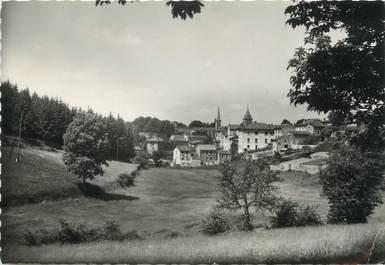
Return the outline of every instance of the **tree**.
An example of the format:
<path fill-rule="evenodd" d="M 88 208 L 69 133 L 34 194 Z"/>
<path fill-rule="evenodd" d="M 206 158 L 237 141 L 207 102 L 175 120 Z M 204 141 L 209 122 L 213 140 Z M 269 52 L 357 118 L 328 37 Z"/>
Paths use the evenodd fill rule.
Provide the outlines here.
<path fill-rule="evenodd" d="M 285 119 L 283 119 L 281 123 L 281 125 L 292 125 L 292 124 L 289 120 Z"/>
<path fill-rule="evenodd" d="M 339 111 L 330 111 L 328 115 L 328 119 L 331 124 L 335 126 L 340 126 L 344 124 L 345 117 L 343 113 Z"/>
<path fill-rule="evenodd" d="M 293 58 L 289 62 L 288 67 L 293 73 L 290 79 L 291 88 L 288 95 L 292 104 L 307 104 L 308 110 L 326 113 L 330 111 L 338 111 L 351 122 L 365 125 L 365 129 L 351 139 L 351 142 L 363 150 L 375 149 L 383 150 L 385 146 L 385 140 L 382 133 L 385 122 L 385 75 L 384 71 L 385 53 L 385 22 L 384 2 L 380 1 L 371 2 L 359 1 L 321 1 L 309 2 L 301 1 L 286 8 L 285 13 L 290 16 L 286 23 L 293 27 L 304 26 L 306 30 L 304 42 L 304 47 L 297 48 Z M 337 30 L 343 31 L 344 35 L 335 41 L 331 40 L 331 32 Z"/>
<path fill-rule="evenodd" d="M 66 132 L 63 137 L 64 139 L 64 150 L 63 161 L 67 168 L 67 170 L 73 173 L 82 179 L 84 191 L 86 192 L 86 180 L 88 179 L 92 180 L 97 175 L 103 175 L 102 165 L 108 165 L 106 160 L 108 156 L 106 149 L 106 138 L 103 121 L 100 117 L 90 112 L 80 112 L 73 120 L 68 127 Z"/>
<path fill-rule="evenodd" d="M 232 164 L 228 163 L 224 164 L 221 169 L 221 174 L 219 177 L 219 184 L 222 195 L 218 202 L 218 207 L 222 209 L 229 209 L 231 210 L 242 209 L 243 213 L 243 219 L 244 229 L 248 230 L 252 230 L 250 209 L 253 208 L 257 211 L 273 210 L 280 198 L 275 194 L 278 188 L 273 183 L 281 180 L 275 173 L 271 172 L 268 163 L 264 160 L 258 160 L 256 161 L 247 161 L 245 166 L 242 171 Z"/>
<path fill-rule="evenodd" d="M 18 119 L 15 107 L 16 105 L 18 94 L 17 86 L 12 84 L 8 81 L 6 81 L 1 83 L 1 125 L 2 133 L 8 135 L 16 133 L 17 129 L 17 125 Z"/>
<path fill-rule="evenodd" d="M 197 120 L 193 120 L 189 125 L 188 127 L 190 128 L 193 127 L 210 127 L 210 125 L 211 124 L 207 123 Z"/>
<path fill-rule="evenodd" d="M 188 17 L 192 19 L 194 15 L 201 12 L 201 8 L 205 6 L 204 5 L 201 1 L 194 0 L 190 0 L 192 1 L 170 1 L 166 2 L 166 6 L 171 6 L 171 13 L 174 19 L 179 17 L 183 20 L 184 20 Z M 96 6 L 100 6 L 107 5 L 111 3 L 111 0 L 96 0 L 95 3 Z M 117 2 L 118 4 L 125 5 L 127 2 L 127 0 L 118 0 L 114 2 Z M 129 1 L 132 2 L 134 1 Z"/>
<path fill-rule="evenodd" d="M 327 168 L 321 171 L 320 178 L 323 193 L 328 199 L 330 207 L 329 214 L 329 221 L 332 223 L 362 223 L 366 222 L 368 217 L 372 214 L 376 206 L 380 205 L 383 201 L 382 196 L 384 189 L 383 171 L 385 168 L 384 157 L 374 153 L 364 153 L 358 149 L 352 148 L 345 148 L 333 154 L 329 159 Z"/>

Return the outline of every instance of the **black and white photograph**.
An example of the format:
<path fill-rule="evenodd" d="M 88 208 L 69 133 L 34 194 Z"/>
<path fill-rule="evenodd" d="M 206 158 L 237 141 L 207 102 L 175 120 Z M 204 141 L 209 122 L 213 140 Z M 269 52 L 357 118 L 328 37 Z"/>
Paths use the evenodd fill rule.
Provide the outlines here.
<path fill-rule="evenodd" d="M 78 0 L 72 1 L 2 1 L 1 6 L 1 262 L 9 264 L 31 263 L 38 264 L 314 264 L 385 264 L 385 1 L 202 1 Z"/>

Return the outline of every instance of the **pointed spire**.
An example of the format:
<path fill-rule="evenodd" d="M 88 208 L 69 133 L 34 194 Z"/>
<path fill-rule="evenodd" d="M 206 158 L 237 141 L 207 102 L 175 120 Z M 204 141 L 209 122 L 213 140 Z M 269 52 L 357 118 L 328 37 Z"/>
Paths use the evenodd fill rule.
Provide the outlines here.
<path fill-rule="evenodd" d="M 217 120 L 221 120 L 220 115 L 220 110 L 218 105 L 218 107 Z"/>
<path fill-rule="evenodd" d="M 243 122 L 245 125 L 251 123 L 252 123 L 253 119 L 250 113 L 249 108 L 247 105 L 247 109 L 245 114 L 243 118 Z"/>

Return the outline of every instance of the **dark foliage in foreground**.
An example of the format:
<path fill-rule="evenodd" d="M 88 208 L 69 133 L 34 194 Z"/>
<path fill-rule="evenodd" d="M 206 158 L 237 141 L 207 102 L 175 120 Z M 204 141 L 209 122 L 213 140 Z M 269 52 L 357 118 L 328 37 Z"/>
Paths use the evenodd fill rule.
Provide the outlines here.
<path fill-rule="evenodd" d="M 207 218 L 207 219 L 202 222 L 201 227 L 201 232 L 211 235 L 222 233 L 229 230 L 231 228 L 230 227 L 227 221 L 222 213 L 218 211 L 213 211 Z"/>
<path fill-rule="evenodd" d="M 330 207 L 329 214 L 329 222 L 334 223 L 363 223 L 367 222 L 367 218 L 373 213 L 375 207 L 383 203 L 384 179 L 383 173 L 385 166 L 385 159 L 383 154 L 373 153 L 365 153 L 353 148 L 345 148 L 335 153 L 329 158 L 327 168 L 321 171 L 320 177 L 323 193 L 328 199 Z"/>
<path fill-rule="evenodd" d="M 192 19 L 196 13 L 201 13 L 201 8 L 205 6 L 204 5 L 201 1 L 196 0 L 193 0 L 189 1 L 168 1 L 166 4 L 167 6 L 171 6 L 171 13 L 174 19 L 179 17 L 183 20 L 184 20 L 188 17 Z M 95 3 L 96 6 L 100 6 L 107 5 L 111 4 L 114 0 L 96 0 Z M 133 2 L 135 1 L 123 0 L 116 0 L 115 2 L 119 4 L 124 5 L 129 1 L 129 2 Z"/>
<path fill-rule="evenodd" d="M 308 206 L 302 207 L 296 202 L 289 200 L 285 200 L 278 206 L 274 214 L 271 218 L 271 224 L 273 228 L 288 227 L 293 227 L 313 225 L 319 225 L 323 224 L 320 216 L 317 212 L 315 206 Z"/>
<path fill-rule="evenodd" d="M 304 42 L 304 46 L 297 48 L 293 57 L 289 62 L 288 68 L 293 72 L 290 81 L 291 86 L 288 96 L 294 105 L 306 104 L 308 110 L 326 113 L 331 112 L 337 113 L 345 120 L 364 125 L 365 129 L 361 130 L 350 139 L 353 144 L 363 150 L 383 150 L 385 146 L 385 137 L 383 127 L 385 123 L 385 78 L 384 74 L 385 60 L 385 5 L 383 1 L 299 1 L 287 7 L 285 13 L 289 17 L 286 23 L 295 28 L 302 26 L 306 29 Z M 333 42 L 331 36 L 333 31 L 341 31 L 345 33 L 337 40 Z"/>
<path fill-rule="evenodd" d="M 24 232 L 24 236 L 25 244 L 31 246 L 46 244 L 59 243 L 66 244 L 73 244 L 85 242 L 109 240 L 117 241 L 132 240 L 137 240 L 141 238 L 135 230 L 125 233 L 120 230 L 120 225 L 113 221 L 107 221 L 103 227 L 95 228 L 88 228 L 82 224 L 79 225 L 71 224 L 63 220 L 60 221 L 61 226 L 60 230 L 50 231 L 44 229 L 33 231 L 27 230 Z"/>

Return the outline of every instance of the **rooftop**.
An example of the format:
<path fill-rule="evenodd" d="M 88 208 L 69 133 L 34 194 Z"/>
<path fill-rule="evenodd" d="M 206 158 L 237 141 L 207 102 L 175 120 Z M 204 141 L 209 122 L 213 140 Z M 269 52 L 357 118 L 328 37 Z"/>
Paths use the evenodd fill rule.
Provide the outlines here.
<path fill-rule="evenodd" d="M 216 146 L 215 145 L 205 144 L 201 144 L 196 148 L 199 148 L 200 150 L 204 150 L 215 151 L 216 150 Z"/>
<path fill-rule="evenodd" d="M 158 137 L 153 137 L 148 139 L 147 138 L 146 142 L 163 142 L 163 139 L 162 139 Z"/>
<path fill-rule="evenodd" d="M 177 147 L 180 151 L 185 152 L 189 152 L 193 151 L 189 146 L 183 145 L 181 146 L 176 146 L 176 149 Z"/>

